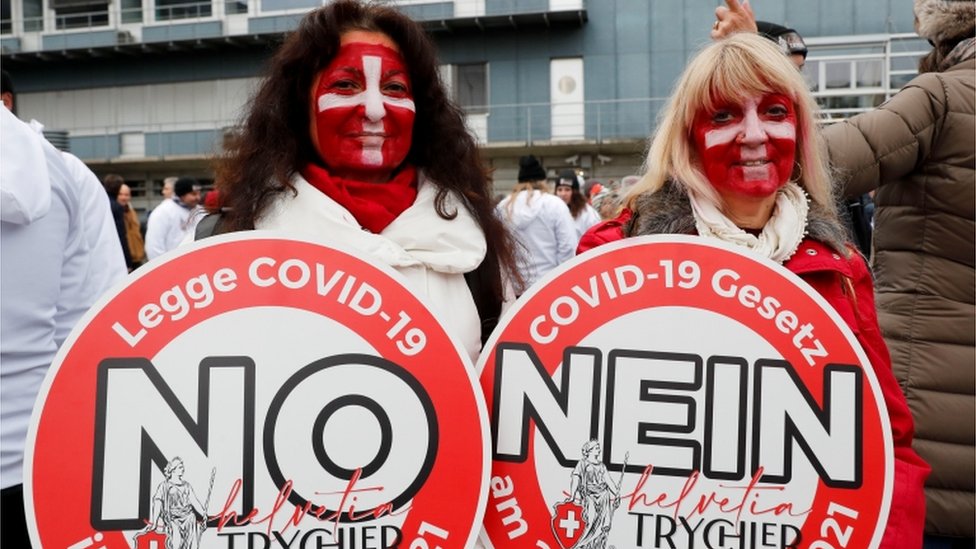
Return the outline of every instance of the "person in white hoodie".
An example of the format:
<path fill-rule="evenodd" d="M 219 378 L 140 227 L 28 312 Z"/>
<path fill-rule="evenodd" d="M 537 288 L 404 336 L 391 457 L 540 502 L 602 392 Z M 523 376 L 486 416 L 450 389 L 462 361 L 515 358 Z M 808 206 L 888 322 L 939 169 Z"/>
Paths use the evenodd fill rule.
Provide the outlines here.
<path fill-rule="evenodd" d="M 548 272 L 563 262 L 573 257 L 578 238 L 573 219 L 565 203 L 559 198 L 549 192 L 545 170 L 535 156 L 522 156 L 519 161 L 518 181 L 511 194 L 501 201 L 496 208 L 497 215 L 504 221 L 519 243 L 518 263 L 524 286 L 516 291 L 519 296 Z"/>
<path fill-rule="evenodd" d="M 174 196 L 162 202 L 148 219 L 145 240 L 145 252 L 148 260 L 153 260 L 176 248 L 192 234 L 202 215 L 202 210 L 198 207 L 200 200 L 200 186 L 195 179 L 187 177 L 180 177 L 174 185 Z"/>
<path fill-rule="evenodd" d="M 94 290 L 100 295 L 125 278 L 127 273 L 126 264 L 126 255 L 128 251 L 123 249 L 117 237 L 110 207 L 110 202 L 102 185 L 95 174 L 78 158 L 69 152 L 61 150 L 60 154 L 64 161 L 74 187 L 79 194 L 86 217 L 85 229 L 86 233 L 85 237 L 95 259 L 89 262 L 90 269 L 85 278 L 78 281 L 78 291 L 84 292 Z M 4 106 L 17 117 L 16 96 L 11 75 L 4 70 L 0 71 L 1 89 L 0 97 Z M 30 128 L 43 137 L 44 124 L 32 118 L 28 123 Z M 58 335 L 63 340 L 67 333 Z"/>
<path fill-rule="evenodd" d="M 41 383 L 58 349 L 75 323 L 103 292 L 97 285 L 87 283 L 95 261 L 87 235 L 87 226 L 92 220 L 84 208 L 84 194 L 73 181 L 71 170 L 60 153 L 29 126 L 19 120 L 7 108 L 0 108 L 0 130 L 4 138 L 0 151 L 0 299 L 4 305 L 0 309 L 0 489 L 0 547 L 30 547 L 23 507 L 23 459 L 29 421 Z"/>

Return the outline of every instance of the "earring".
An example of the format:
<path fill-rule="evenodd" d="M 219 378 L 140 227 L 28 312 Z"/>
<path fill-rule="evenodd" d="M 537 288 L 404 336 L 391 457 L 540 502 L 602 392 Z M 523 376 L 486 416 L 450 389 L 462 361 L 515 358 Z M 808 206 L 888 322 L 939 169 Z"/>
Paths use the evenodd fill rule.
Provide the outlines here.
<path fill-rule="evenodd" d="M 796 161 L 794 164 L 794 168 L 793 173 L 794 171 L 795 177 L 791 179 L 798 183 L 802 178 L 802 165 Z"/>

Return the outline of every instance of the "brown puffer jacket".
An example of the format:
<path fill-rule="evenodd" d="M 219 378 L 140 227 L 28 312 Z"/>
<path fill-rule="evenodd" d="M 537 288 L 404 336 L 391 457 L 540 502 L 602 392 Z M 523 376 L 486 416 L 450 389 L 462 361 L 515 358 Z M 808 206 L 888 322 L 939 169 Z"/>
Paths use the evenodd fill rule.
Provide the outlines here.
<path fill-rule="evenodd" d="M 919 75 L 881 107 L 824 129 L 830 157 L 846 186 L 845 193 L 853 197 L 877 188 L 873 264 L 880 324 L 891 353 L 894 371 L 905 393 L 916 424 L 915 449 L 933 468 L 926 487 L 926 533 L 956 537 L 974 537 L 976 470 L 976 309 L 974 267 L 976 260 L 976 191 L 974 160 L 976 153 L 976 125 L 974 79 L 976 64 L 972 57 L 944 71 Z"/>

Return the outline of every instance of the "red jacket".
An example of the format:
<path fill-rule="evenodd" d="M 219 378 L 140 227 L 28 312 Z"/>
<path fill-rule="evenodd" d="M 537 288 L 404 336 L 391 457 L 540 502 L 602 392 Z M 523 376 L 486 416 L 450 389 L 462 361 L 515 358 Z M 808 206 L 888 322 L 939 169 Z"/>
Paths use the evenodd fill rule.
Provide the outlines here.
<path fill-rule="evenodd" d="M 617 217 L 597 224 L 584 233 L 579 242 L 576 251 L 577 255 L 581 254 L 600 245 L 619 240 L 624 238 L 623 227 L 632 217 L 632 213 L 630 209 L 624 208 Z"/>
<path fill-rule="evenodd" d="M 864 258 L 852 247 L 850 255 L 846 259 L 821 242 L 806 237 L 792 257 L 783 266 L 800 277 L 820 294 L 849 326 L 868 357 L 877 377 L 891 422 L 895 460 L 895 474 L 892 498 L 888 521 L 879 549 L 919 549 L 922 545 L 925 503 L 923 487 L 931 468 L 912 449 L 913 421 L 905 397 L 894 376 L 888 351 L 879 328 L 875 304 L 872 278 Z M 596 225 L 583 235 L 577 249 L 578 254 L 603 244 L 624 238 L 624 225 L 632 218 L 632 212 L 625 208 L 616 218 Z"/>

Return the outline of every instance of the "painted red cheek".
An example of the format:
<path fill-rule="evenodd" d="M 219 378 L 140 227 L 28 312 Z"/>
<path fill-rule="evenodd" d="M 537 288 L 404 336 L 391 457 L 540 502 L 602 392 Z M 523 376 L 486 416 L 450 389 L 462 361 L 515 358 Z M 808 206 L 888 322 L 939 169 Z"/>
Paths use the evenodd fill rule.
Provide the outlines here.
<path fill-rule="evenodd" d="M 343 46 L 336 58 L 322 73 L 313 101 L 314 132 L 318 140 L 318 152 L 324 163 L 339 176 L 381 178 L 396 169 L 408 155 L 412 141 L 412 129 L 415 115 L 411 92 L 389 92 L 388 84 L 393 81 L 402 84 L 409 90 L 409 81 L 401 59 L 395 51 L 382 46 L 356 43 Z"/>
<path fill-rule="evenodd" d="M 765 137 L 765 144 L 757 148 L 743 143 L 742 131 L 730 131 L 730 124 L 713 124 L 709 118 L 699 117 L 693 124 L 691 133 L 705 177 L 717 190 L 745 196 L 764 197 L 774 193 L 788 181 L 792 173 L 795 154 L 795 124 L 791 115 L 787 120 L 772 121 L 777 126 L 771 126 L 769 120 L 760 121 Z"/>

